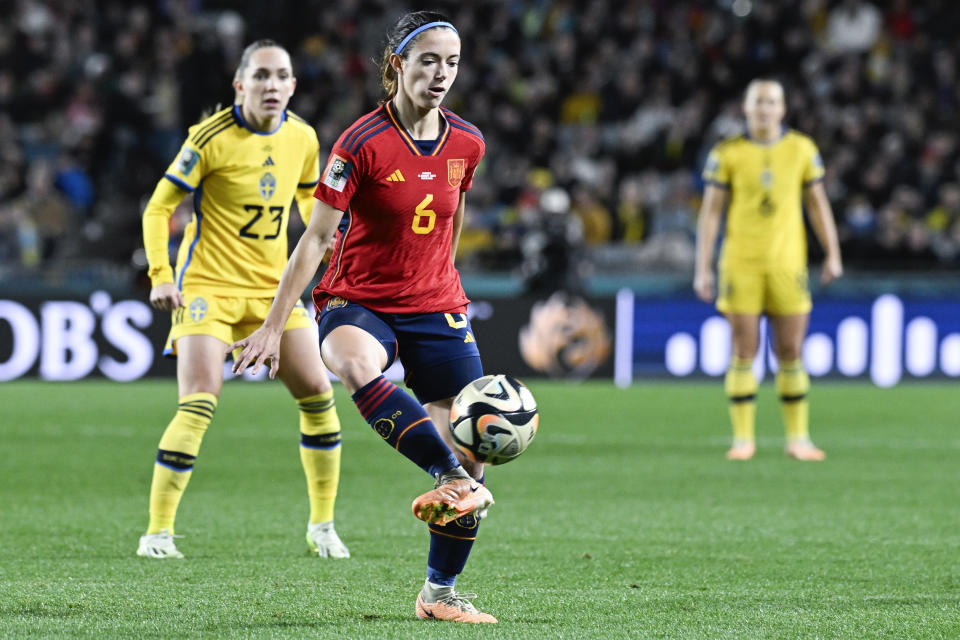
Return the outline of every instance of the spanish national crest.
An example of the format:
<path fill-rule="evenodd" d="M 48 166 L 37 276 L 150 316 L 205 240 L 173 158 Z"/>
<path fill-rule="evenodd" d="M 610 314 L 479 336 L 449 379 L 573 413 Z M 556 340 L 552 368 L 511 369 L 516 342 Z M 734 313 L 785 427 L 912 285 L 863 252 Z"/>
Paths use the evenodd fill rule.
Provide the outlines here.
<path fill-rule="evenodd" d="M 326 307 L 327 311 L 339 308 L 344 307 L 348 304 L 347 300 L 341 297 L 333 297 L 326 303 Z"/>
<path fill-rule="evenodd" d="M 465 159 L 448 159 L 447 163 L 448 167 L 448 182 L 450 186 L 455 187 L 459 186 L 465 175 Z"/>
<path fill-rule="evenodd" d="M 381 418 L 376 420 L 373 426 L 374 430 L 384 439 L 388 439 L 392 433 L 395 427 L 395 423 L 391 420 L 387 418 Z"/>

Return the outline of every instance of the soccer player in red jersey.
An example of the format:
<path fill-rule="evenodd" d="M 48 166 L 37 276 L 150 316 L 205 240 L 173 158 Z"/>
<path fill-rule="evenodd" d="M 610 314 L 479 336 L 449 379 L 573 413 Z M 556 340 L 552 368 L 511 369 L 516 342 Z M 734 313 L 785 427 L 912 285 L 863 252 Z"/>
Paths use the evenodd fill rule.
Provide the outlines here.
<path fill-rule="evenodd" d="M 440 105 L 457 75 L 461 45 L 457 30 L 441 13 L 415 12 L 404 15 L 389 32 L 382 68 L 386 99 L 378 108 L 357 120 L 337 139 L 314 195 L 317 199 L 310 222 L 291 257 L 266 320 L 256 332 L 231 346 L 242 349 L 233 369 L 239 372 L 252 363 L 255 372 L 269 360 L 271 378 L 280 366 L 280 338 L 285 318 L 318 268 L 329 238 L 338 229 L 329 268 L 314 291 L 323 360 L 352 393 L 360 412 L 380 437 L 437 479 L 435 488 L 413 501 L 414 514 L 429 524 L 431 538 L 426 580 L 417 600 L 416 613 L 420 618 L 493 623 L 497 618 L 477 610 L 466 595 L 454 591 L 456 577 L 463 569 L 476 535 L 479 520 L 494 499 L 483 484 L 483 466 L 455 453 L 447 426 L 453 398 L 468 383 L 484 374 L 466 310 L 468 302 L 453 262 L 462 224 L 467 190 L 485 150 L 480 130 Z M 407 384 L 416 400 L 381 375 L 398 356 L 405 367 Z"/>

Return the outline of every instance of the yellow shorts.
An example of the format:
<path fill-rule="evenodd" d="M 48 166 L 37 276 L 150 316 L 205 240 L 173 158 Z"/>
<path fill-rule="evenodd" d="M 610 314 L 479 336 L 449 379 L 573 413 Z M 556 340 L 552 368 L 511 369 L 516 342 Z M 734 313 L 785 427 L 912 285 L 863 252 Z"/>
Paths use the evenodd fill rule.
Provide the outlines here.
<path fill-rule="evenodd" d="M 171 329 L 163 353 L 169 356 L 176 356 L 176 341 L 181 337 L 191 335 L 207 335 L 217 338 L 228 345 L 249 335 L 259 328 L 268 314 L 273 298 L 253 298 L 223 297 L 206 294 L 197 294 L 184 291 L 185 306 L 171 311 Z M 300 328 L 316 327 L 315 321 L 299 299 L 285 324 L 284 331 Z"/>
<path fill-rule="evenodd" d="M 720 267 L 718 294 L 716 308 L 723 313 L 748 314 L 792 315 L 809 313 L 812 307 L 812 303 L 808 283 L 808 275 L 806 266 L 798 269 L 770 268 L 766 270 Z"/>

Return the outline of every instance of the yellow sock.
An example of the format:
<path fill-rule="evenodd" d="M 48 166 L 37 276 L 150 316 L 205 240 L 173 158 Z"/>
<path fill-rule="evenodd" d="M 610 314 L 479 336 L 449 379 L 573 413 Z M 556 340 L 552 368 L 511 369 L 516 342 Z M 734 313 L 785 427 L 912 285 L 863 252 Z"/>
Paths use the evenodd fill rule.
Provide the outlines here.
<path fill-rule="evenodd" d="M 175 517 L 180 500 L 188 484 L 203 436 L 214 414 L 218 401 L 217 396 L 209 393 L 198 393 L 180 397 L 178 411 L 167 427 L 161 439 L 154 469 L 150 495 L 150 517 L 147 534 L 157 533 L 166 528 L 173 534 Z"/>
<path fill-rule="evenodd" d="M 808 426 L 808 405 L 807 396 L 810 386 L 809 377 L 800 360 L 780 363 L 780 368 L 776 376 L 776 386 L 780 399 L 786 434 L 788 442 L 809 439 Z"/>
<path fill-rule="evenodd" d="M 725 391 L 730 401 L 729 413 L 733 429 L 734 442 L 753 442 L 755 438 L 755 422 L 757 382 L 752 370 L 752 360 L 733 358 L 725 376 Z"/>
<path fill-rule="evenodd" d="M 341 443 L 340 424 L 334 403 L 333 390 L 327 392 L 304 398 L 297 399 L 300 410 L 300 422 L 301 440 L 300 455 L 306 478 L 310 505 L 310 524 L 333 520 L 335 502 L 338 488 L 340 471 Z"/>

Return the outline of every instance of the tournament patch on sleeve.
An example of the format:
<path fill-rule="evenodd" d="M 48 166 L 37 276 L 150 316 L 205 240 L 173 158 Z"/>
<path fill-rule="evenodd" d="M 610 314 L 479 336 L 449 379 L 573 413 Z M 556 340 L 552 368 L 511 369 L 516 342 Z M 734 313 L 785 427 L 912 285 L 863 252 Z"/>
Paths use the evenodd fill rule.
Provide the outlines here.
<path fill-rule="evenodd" d="M 822 171 L 825 169 L 823 160 L 819 152 L 815 152 L 813 158 L 812 162 L 814 169 L 818 171 Z"/>
<path fill-rule="evenodd" d="M 325 170 L 322 181 L 325 185 L 338 192 L 342 192 L 347 184 L 352 167 L 350 162 L 338 155 L 333 154 Z"/>
<path fill-rule="evenodd" d="M 188 148 L 184 148 L 181 153 L 177 167 L 177 169 L 182 175 L 187 176 L 196 165 L 200 157 L 198 152 Z"/>
<path fill-rule="evenodd" d="M 702 175 L 706 178 L 712 178 L 717 174 L 720 165 L 718 156 L 715 151 L 711 151 L 706 160 Z"/>

